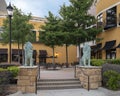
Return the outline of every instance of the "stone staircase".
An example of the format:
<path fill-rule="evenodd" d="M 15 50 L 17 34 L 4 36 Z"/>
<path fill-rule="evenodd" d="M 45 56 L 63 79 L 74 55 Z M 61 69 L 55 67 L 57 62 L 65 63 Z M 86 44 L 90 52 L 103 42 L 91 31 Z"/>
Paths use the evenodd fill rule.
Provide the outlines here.
<path fill-rule="evenodd" d="M 77 79 L 40 79 L 42 80 L 38 80 L 37 85 L 37 90 L 48 90 L 61 89 L 70 89 L 81 88 L 82 87 L 79 80 Z"/>

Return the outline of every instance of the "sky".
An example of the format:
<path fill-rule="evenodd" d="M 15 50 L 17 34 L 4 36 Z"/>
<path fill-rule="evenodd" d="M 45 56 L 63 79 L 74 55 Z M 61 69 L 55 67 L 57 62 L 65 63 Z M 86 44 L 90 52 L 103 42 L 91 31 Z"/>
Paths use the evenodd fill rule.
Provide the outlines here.
<path fill-rule="evenodd" d="M 48 11 L 51 11 L 53 14 L 58 16 L 59 15 L 59 11 L 60 7 L 61 6 L 65 3 L 67 5 L 71 4 L 70 3 L 69 0 L 6 0 L 7 5 L 8 5 L 10 1 L 12 5 L 13 3 L 17 8 L 21 9 L 24 13 L 32 13 L 33 16 L 43 17 L 48 16 Z"/>

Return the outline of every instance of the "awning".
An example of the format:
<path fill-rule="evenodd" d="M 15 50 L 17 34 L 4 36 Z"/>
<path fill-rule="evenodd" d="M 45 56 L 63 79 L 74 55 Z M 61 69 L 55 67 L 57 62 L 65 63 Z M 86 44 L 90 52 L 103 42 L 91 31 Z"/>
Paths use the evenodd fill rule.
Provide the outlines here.
<path fill-rule="evenodd" d="M 0 49 L 0 54 L 8 54 L 8 49 Z"/>
<path fill-rule="evenodd" d="M 99 51 L 101 49 L 102 45 L 102 43 L 98 43 L 93 50 L 95 52 Z"/>
<path fill-rule="evenodd" d="M 39 57 L 43 57 L 42 58 L 47 56 L 47 51 L 45 50 L 39 50 Z"/>
<path fill-rule="evenodd" d="M 12 54 L 17 55 L 18 55 L 18 49 L 12 49 Z M 19 54 L 22 55 L 22 49 L 19 49 Z"/>
<path fill-rule="evenodd" d="M 116 27 L 117 25 L 117 23 L 113 24 L 115 23 L 111 24 L 107 24 L 104 28 L 104 30 L 106 30 L 110 28 Z"/>
<path fill-rule="evenodd" d="M 119 45 L 115 48 L 120 48 L 120 43 Z"/>
<path fill-rule="evenodd" d="M 116 42 L 116 40 L 112 40 L 114 41 L 110 41 L 106 42 L 105 46 L 101 49 L 105 50 L 108 50 L 113 48 Z"/>

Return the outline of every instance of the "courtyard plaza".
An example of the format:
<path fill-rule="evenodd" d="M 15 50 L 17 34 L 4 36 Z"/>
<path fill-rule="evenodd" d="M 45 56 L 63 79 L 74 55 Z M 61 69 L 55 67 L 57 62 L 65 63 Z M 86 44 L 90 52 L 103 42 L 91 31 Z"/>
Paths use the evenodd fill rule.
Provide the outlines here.
<path fill-rule="evenodd" d="M 19 92 L 9 95 L 10 96 L 120 96 L 120 91 L 115 91 L 109 90 L 105 88 L 101 87 L 97 88 L 99 89 L 91 90 L 88 91 L 87 89 L 80 88 L 78 89 L 66 89 L 50 90 L 37 90 L 37 94 L 31 93 L 22 94 L 22 92 L 18 91 Z M 63 68 L 56 70 L 50 70 L 50 69 L 48 70 L 41 68 L 40 73 L 40 79 L 70 79 L 74 78 L 75 73 L 74 72 L 75 69 L 72 67 L 70 68 Z"/>

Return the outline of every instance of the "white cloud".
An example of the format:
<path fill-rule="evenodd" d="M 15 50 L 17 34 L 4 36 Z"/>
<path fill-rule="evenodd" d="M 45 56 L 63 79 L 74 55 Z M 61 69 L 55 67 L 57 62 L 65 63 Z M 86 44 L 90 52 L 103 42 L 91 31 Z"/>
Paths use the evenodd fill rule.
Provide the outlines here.
<path fill-rule="evenodd" d="M 68 5 L 69 4 L 69 0 L 6 0 L 7 4 L 9 2 L 13 3 L 16 7 L 20 9 L 24 12 L 26 13 L 30 13 L 30 12 L 34 15 L 38 16 L 43 17 L 47 15 L 48 15 L 48 11 L 51 11 L 53 14 L 58 15 L 58 11 L 59 11 L 61 5 L 62 7 L 63 3 L 66 3 Z"/>

